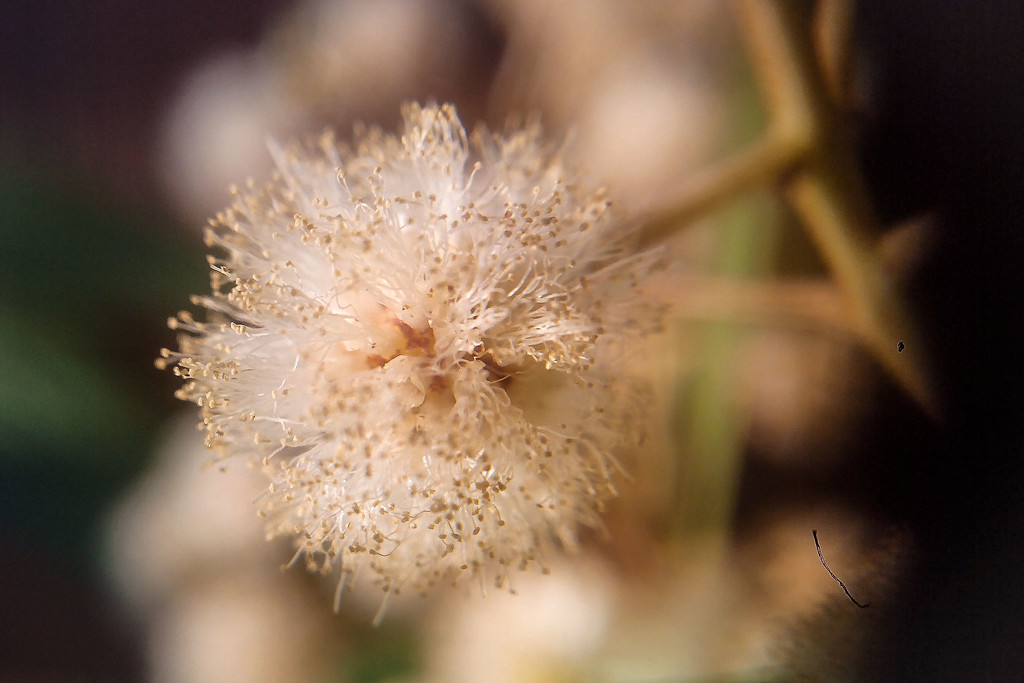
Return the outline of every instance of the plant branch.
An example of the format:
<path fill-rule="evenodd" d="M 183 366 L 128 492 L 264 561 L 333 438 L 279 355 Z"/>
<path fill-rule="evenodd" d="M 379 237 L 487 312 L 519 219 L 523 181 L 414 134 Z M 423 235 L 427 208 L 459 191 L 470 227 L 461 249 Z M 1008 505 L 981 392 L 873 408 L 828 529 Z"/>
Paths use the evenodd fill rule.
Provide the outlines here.
<path fill-rule="evenodd" d="M 857 334 L 852 327 L 843 295 L 834 284 L 826 281 L 788 282 L 752 282 L 735 278 L 692 276 L 675 281 L 672 314 L 678 320 L 711 321 L 734 324 L 830 332 L 845 337 Z"/>
<path fill-rule="evenodd" d="M 735 198 L 755 188 L 771 184 L 796 165 L 803 150 L 790 144 L 788 140 L 770 135 L 766 135 L 739 154 L 700 173 L 687 183 L 673 200 L 665 203 L 673 209 L 641 219 L 642 227 L 640 241 L 643 246 L 653 245 L 660 242 L 683 226 L 689 224 Z"/>
<path fill-rule="evenodd" d="M 820 50 L 815 47 L 814 4 L 803 0 L 735 0 L 736 11 L 770 123 L 760 140 L 740 154 L 700 174 L 684 187 L 669 211 L 645 219 L 640 239 L 643 244 L 658 243 L 680 228 L 754 188 L 776 183 L 805 227 L 848 302 L 851 327 L 872 355 L 925 411 L 935 416 L 936 408 L 925 370 L 928 363 L 924 345 L 882 264 L 879 243 L 881 236 L 850 138 L 819 65 Z M 845 42 L 849 7 L 844 5 L 832 19 L 832 41 Z M 835 54 L 836 66 L 841 72 L 842 54 Z M 914 353 L 900 353 L 897 348 L 906 348 Z"/>
<path fill-rule="evenodd" d="M 800 218 L 849 301 L 856 331 L 874 357 L 922 407 L 934 415 L 935 407 L 925 376 L 924 345 L 919 339 L 878 256 L 877 242 L 880 234 L 851 145 L 818 67 L 812 37 L 812 18 L 807 3 L 791 0 L 736 0 L 737 11 L 770 119 L 768 138 L 787 141 L 789 148 L 803 150 L 800 167 L 783 179 L 783 193 Z M 897 354 L 897 343 L 916 348 L 915 354 Z"/>

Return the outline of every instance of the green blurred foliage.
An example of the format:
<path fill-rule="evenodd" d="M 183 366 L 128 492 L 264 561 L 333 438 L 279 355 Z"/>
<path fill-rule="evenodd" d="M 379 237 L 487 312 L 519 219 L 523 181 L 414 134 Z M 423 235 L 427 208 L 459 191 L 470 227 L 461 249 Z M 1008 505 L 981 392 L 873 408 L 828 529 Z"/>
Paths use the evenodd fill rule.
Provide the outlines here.
<path fill-rule="evenodd" d="M 155 433 L 168 406 L 163 379 L 151 363 L 160 345 L 170 340 L 163 327 L 166 316 L 187 301 L 188 294 L 206 285 L 205 264 L 199 255 L 177 244 L 167 225 L 150 225 L 145 217 L 106 207 L 88 192 L 88 182 L 74 183 L 55 175 L 17 168 L 0 174 L 0 522 L 37 543 L 56 548 L 71 561 L 93 564 L 96 525 L 125 483 L 146 464 Z"/>

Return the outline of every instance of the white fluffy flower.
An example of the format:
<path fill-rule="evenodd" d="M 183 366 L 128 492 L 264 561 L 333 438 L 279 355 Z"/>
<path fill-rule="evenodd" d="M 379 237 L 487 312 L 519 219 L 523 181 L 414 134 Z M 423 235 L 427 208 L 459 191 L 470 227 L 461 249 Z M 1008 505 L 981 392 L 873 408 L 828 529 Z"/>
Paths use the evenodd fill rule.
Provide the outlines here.
<path fill-rule="evenodd" d="M 206 239 L 223 254 L 211 258 L 213 295 L 194 299 L 211 312 L 206 323 L 183 313 L 170 324 L 183 330 L 180 352 L 163 351 L 186 381 L 178 396 L 201 405 L 208 445 L 227 455 L 243 455 L 267 471 L 273 482 L 260 504 L 272 535 L 297 534 L 299 556 L 315 569 L 342 568 L 342 583 L 355 572 L 370 571 L 384 590 L 419 589 L 469 573 L 502 586 L 510 570 L 534 564 L 551 538 L 572 547 L 579 524 L 596 525 L 602 503 L 612 491 L 613 452 L 638 439 L 637 403 L 605 360 L 609 344 L 650 328 L 656 316 L 634 290 L 653 258 L 631 253 L 627 234 L 610 220 L 603 194 L 583 191 L 543 145 L 536 124 L 506 137 L 481 130 L 469 142 L 453 108 L 408 106 L 400 138 L 376 130 L 360 133 L 354 150 L 339 145 L 328 134 L 313 151 L 274 151 L 278 172 L 267 188 L 236 191 L 234 205 L 218 216 Z"/>

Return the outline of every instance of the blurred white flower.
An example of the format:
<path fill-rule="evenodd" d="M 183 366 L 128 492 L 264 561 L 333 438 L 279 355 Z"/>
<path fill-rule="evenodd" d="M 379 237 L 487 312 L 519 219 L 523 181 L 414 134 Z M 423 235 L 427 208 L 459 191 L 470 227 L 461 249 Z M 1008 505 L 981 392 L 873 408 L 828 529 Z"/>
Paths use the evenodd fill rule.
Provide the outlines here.
<path fill-rule="evenodd" d="M 614 451 L 640 438 L 639 406 L 627 380 L 610 376 L 609 346 L 654 327 L 658 314 L 635 291 L 655 259 L 650 253 L 634 254 L 628 234 L 611 220 L 603 193 L 585 191 L 543 144 L 537 124 L 506 137 L 481 130 L 469 142 L 453 108 L 408 106 L 401 137 L 373 130 L 359 134 L 355 149 L 340 146 L 328 135 L 310 152 L 274 150 L 278 172 L 270 186 L 237 191 L 234 205 L 215 220 L 207 242 L 226 254 L 211 258 L 213 295 L 193 300 L 211 311 L 206 323 L 183 312 L 171 325 L 183 330 L 180 352 L 163 352 L 187 381 L 178 395 L 201 406 L 208 444 L 226 456 L 243 455 L 264 469 L 274 482 L 259 502 L 271 535 L 297 534 L 298 552 L 312 569 L 342 568 L 339 589 L 356 572 L 370 571 L 385 592 L 408 586 L 419 591 L 467 573 L 502 587 L 510 570 L 535 564 L 552 538 L 571 548 L 579 524 L 597 526 L 603 501 L 613 492 Z"/>
<path fill-rule="evenodd" d="M 266 485 L 259 475 L 248 470 L 241 461 L 223 464 L 217 477 L 208 472 L 209 453 L 194 428 L 194 419 L 174 425 L 163 439 L 154 464 L 120 504 L 111 520 L 108 535 L 108 558 L 114 579 L 130 604 L 145 610 L 157 611 L 176 595 L 186 591 L 200 578 L 241 563 L 247 566 L 274 566 L 280 564 L 279 549 L 263 541 L 259 523 L 238 503 L 253 500 Z"/>
<path fill-rule="evenodd" d="M 268 135 L 286 139 L 330 125 L 348 126 L 355 120 L 394 120 L 401 102 L 429 96 L 459 101 L 464 113 L 468 107 L 482 109 L 481 94 L 488 90 L 479 80 L 487 77 L 498 51 L 479 11 L 470 12 L 472 5 L 460 0 L 301 0 L 273 19 L 255 46 L 208 53 L 186 78 L 166 114 L 160 142 L 158 169 L 169 195 L 185 218 L 202 226 L 202 219 L 223 207 L 223 189 L 239 179 L 269 173 L 265 142 Z"/>
<path fill-rule="evenodd" d="M 520 683 L 531 681 L 603 680 L 595 667 L 615 617 L 622 587 L 614 570 L 592 554 L 585 553 L 569 562 L 559 562 L 552 567 L 552 576 L 524 576 L 518 587 L 518 595 L 449 595 L 424 625 L 424 651 L 429 654 L 425 668 L 414 680 L 418 683 Z"/>
<path fill-rule="evenodd" d="M 145 635 L 148 681 L 184 683 L 219 681 L 272 683 L 278 681 L 319 680 L 331 633 L 329 619 L 314 608 L 319 595 L 280 571 L 282 547 L 264 542 L 259 523 L 247 506 L 266 485 L 259 473 L 249 471 L 241 459 L 222 463 L 216 475 L 208 471 L 209 453 L 192 420 L 176 422 L 163 439 L 153 466 L 117 507 L 107 529 L 107 565 L 125 609 Z"/>
<path fill-rule="evenodd" d="M 625 2 L 614 0 L 478 0 L 500 20 L 508 37 L 503 64 L 492 87 L 492 111 L 541 110 L 550 129 L 571 131 L 575 138 L 570 157 L 614 187 L 617 207 L 630 213 L 664 209 L 673 202 L 681 181 L 718 156 L 727 140 L 726 96 L 733 80 L 727 66 L 736 49 L 728 3 L 706 0 L 679 2 Z"/>

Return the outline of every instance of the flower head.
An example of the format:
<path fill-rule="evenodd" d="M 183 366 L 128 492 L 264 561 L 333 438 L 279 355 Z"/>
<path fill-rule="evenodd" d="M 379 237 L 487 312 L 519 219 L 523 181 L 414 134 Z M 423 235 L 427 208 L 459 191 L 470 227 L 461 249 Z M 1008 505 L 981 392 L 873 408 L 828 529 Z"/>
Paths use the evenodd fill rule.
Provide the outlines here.
<path fill-rule="evenodd" d="M 342 568 L 342 582 L 354 572 L 370 572 L 384 590 L 426 587 L 468 573 L 502 585 L 511 569 L 533 565 L 552 538 L 572 547 L 579 524 L 597 525 L 601 504 L 613 491 L 614 452 L 640 436 L 623 381 L 612 380 L 607 350 L 627 335 L 650 327 L 651 313 L 634 289 L 651 264 L 651 255 L 631 253 L 628 234 L 611 221 L 603 193 L 583 191 L 542 142 L 538 125 L 504 136 L 478 130 L 470 142 L 452 107 L 407 105 L 400 137 L 373 130 L 360 133 L 354 148 L 343 147 L 326 134 L 311 151 L 273 149 L 278 172 L 266 187 L 235 190 L 233 206 L 217 216 L 206 240 L 222 254 L 211 258 L 213 294 L 193 299 L 210 313 L 204 323 L 183 312 L 170 325 L 183 331 L 180 352 L 163 351 L 186 381 L 177 396 L 200 405 L 208 445 L 226 456 L 242 455 L 266 471 L 272 482 L 260 505 L 272 535 L 295 534 L 298 554 L 314 569 Z"/>

